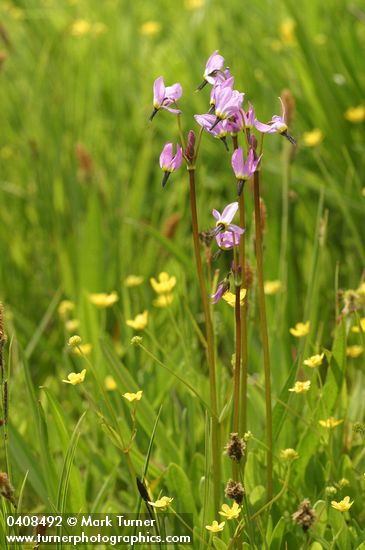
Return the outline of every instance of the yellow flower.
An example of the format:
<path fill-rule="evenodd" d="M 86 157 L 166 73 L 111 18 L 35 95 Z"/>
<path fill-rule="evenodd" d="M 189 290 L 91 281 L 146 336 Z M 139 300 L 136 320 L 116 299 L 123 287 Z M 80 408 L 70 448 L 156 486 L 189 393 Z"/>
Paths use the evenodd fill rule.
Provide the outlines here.
<path fill-rule="evenodd" d="M 92 349 L 92 345 L 93 344 L 87 343 L 79 345 L 73 349 L 73 353 L 80 356 L 87 355 L 88 355 L 91 353 Z"/>
<path fill-rule="evenodd" d="M 204 6 L 205 0 L 185 0 L 185 7 L 187 10 L 191 10 L 191 11 L 199 9 Z"/>
<path fill-rule="evenodd" d="M 79 19 L 79 20 L 74 21 L 71 27 L 70 31 L 71 35 L 76 36 L 82 36 L 89 33 L 91 29 L 91 23 L 88 21 L 83 19 Z"/>
<path fill-rule="evenodd" d="M 361 318 L 359 322 L 361 329 L 361 331 L 365 333 L 365 318 Z M 360 332 L 360 330 L 359 326 L 353 326 L 352 329 L 353 332 L 358 333 Z"/>
<path fill-rule="evenodd" d="M 131 393 L 127 392 L 128 393 L 123 394 L 123 397 L 130 402 L 136 401 L 140 401 L 142 397 L 143 392 L 144 391 L 140 390 L 135 393 Z"/>
<path fill-rule="evenodd" d="M 365 119 L 365 108 L 362 104 L 358 106 L 347 109 L 344 115 L 345 119 L 353 123 L 360 123 L 364 121 Z"/>
<path fill-rule="evenodd" d="M 287 461 L 291 461 L 295 460 L 299 458 L 299 454 L 294 450 L 296 449 L 289 448 L 281 450 L 280 454 L 280 458 Z"/>
<path fill-rule="evenodd" d="M 304 323 L 300 322 L 296 324 L 294 328 L 290 328 L 289 332 L 294 336 L 298 338 L 300 338 L 306 336 L 309 332 L 310 326 L 310 322 L 308 321 Z"/>
<path fill-rule="evenodd" d="M 277 293 L 282 290 L 283 286 L 280 280 L 274 280 L 270 281 L 265 281 L 264 286 L 264 293 L 267 295 L 273 295 Z"/>
<path fill-rule="evenodd" d="M 218 524 L 219 523 L 215 520 L 214 520 L 211 525 L 207 525 L 206 528 L 208 530 L 212 532 L 212 533 L 216 533 L 222 531 L 224 531 L 223 530 L 225 523 L 224 521 Z"/>
<path fill-rule="evenodd" d="M 281 23 L 279 27 L 279 31 L 280 37 L 283 43 L 291 44 L 294 43 L 295 39 L 295 27 L 296 25 L 294 20 L 290 18 L 285 18 Z"/>
<path fill-rule="evenodd" d="M 316 146 L 322 142 L 323 138 L 323 132 L 318 128 L 316 128 L 312 130 L 304 133 L 303 136 L 303 144 L 308 147 L 312 147 Z"/>
<path fill-rule="evenodd" d="M 106 376 L 104 381 L 105 387 L 107 391 L 113 391 L 117 389 L 117 384 L 113 376 L 109 375 L 107 376 Z"/>
<path fill-rule="evenodd" d="M 311 368 L 314 368 L 319 366 L 322 364 L 324 356 L 324 353 L 320 354 L 316 354 L 303 361 L 304 365 L 305 365 Z"/>
<path fill-rule="evenodd" d="M 349 510 L 351 507 L 354 501 L 350 502 L 350 498 L 349 496 L 345 496 L 344 499 L 338 502 L 336 501 L 331 501 L 331 506 L 335 509 L 341 512 L 345 512 Z"/>
<path fill-rule="evenodd" d="M 116 303 L 119 299 L 117 292 L 113 291 L 113 292 L 109 294 L 103 293 L 94 293 L 89 295 L 89 298 L 90 302 L 100 308 L 106 308 L 110 307 Z"/>
<path fill-rule="evenodd" d="M 124 286 L 128 288 L 136 287 L 137 286 L 141 285 L 144 281 L 144 277 L 131 274 L 132 275 L 127 276 L 124 281 Z"/>
<path fill-rule="evenodd" d="M 58 312 L 59 316 L 63 319 L 66 319 L 69 313 L 73 311 L 75 307 L 74 303 L 69 300 L 65 300 L 61 301 L 58 307 Z"/>
<path fill-rule="evenodd" d="M 77 319 L 72 319 L 67 321 L 66 320 L 65 327 L 68 332 L 75 332 L 80 326 L 80 321 Z"/>
<path fill-rule="evenodd" d="M 170 294 L 162 294 L 160 295 L 155 299 L 152 302 L 155 307 L 159 307 L 161 308 L 166 307 L 171 304 L 174 298 L 174 296 L 171 292 Z"/>
<path fill-rule="evenodd" d="M 149 36 L 154 35 L 160 32 L 161 28 L 161 24 L 159 22 L 155 21 L 147 21 L 141 25 L 140 29 L 139 29 L 141 34 L 144 35 Z"/>
<path fill-rule="evenodd" d="M 334 418 L 335 417 L 329 417 L 328 419 L 324 420 L 319 420 L 319 424 L 323 427 L 328 428 L 326 429 L 331 429 L 338 426 L 339 425 L 343 422 L 343 420 L 339 420 Z"/>
<path fill-rule="evenodd" d="M 149 504 L 154 507 L 159 509 L 161 511 L 165 511 L 171 504 L 173 500 L 174 499 L 166 496 L 164 496 L 154 502 L 150 501 L 149 500 Z"/>
<path fill-rule="evenodd" d="M 236 300 L 235 294 L 229 291 L 228 291 L 223 294 L 223 298 L 231 307 L 235 307 L 235 298 Z M 240 292 L 240 305 L 243 305 L 245 296 L 247 292 L 246 289 L 241 289 Z"/>
<path fill-rule="evenodd" d="M 351 358 L 356 358 L 362 354 L 363 352 L 363 347 L 360 345 L 353 345 L 346 348 L 346 355 Z"/>
<path fill-rule="evenodd" d="M 329 497 L 334 495 L 338 492 L 337 491 L 336 487 L 332 486 L 328 486 L 326 487 L 325 488 L 325 495 Z"/>
<path fill-rule="evenodd" d="M 68 380 L 61 380 L 64 382 L 69 384 L 76 385 L 80 384 L 84 381 L 86 372 L 86 369 L 84 369 L 79 373 L 75 373 L 73 372 L 68 375 Z"/>
<path fill-rule="evenodd" d="M 237 502 L 234 502 L 231 508 L 227 504 L 223 504 L 220 511 L 219 512 L 220 515 L 225 517 L 229 520 L 238 518 L 241 511 L 241 509 L 238 504 Z"/>
<path fill-rule="evenodd" d="M 290 388 L 289 391 L 292 392 L 299 393 L 303 393 L 307 392 L 310 388 L 311 383 L 310 380 L 306 380 L 308 381 L 296 381 L 294 387 Z"/>
<path fill-rule="evenodd" d="M 137 315 L 134 319 L 126 320 L 126 325 L 136 330 L 144 330 L 146 327 L 148 323 L 148 311 L 146 310 L 142 313 Z"/>
<path fill-rule="evenodd" d="M 172 291 L 176 284 L 176 276 L 170 276 L 165 272 L 161 272 L 158 276 L 158 281 L 154 278 L 150 278 L 150 282 L 153 289 L 157 294 L 167 294 Z"/>

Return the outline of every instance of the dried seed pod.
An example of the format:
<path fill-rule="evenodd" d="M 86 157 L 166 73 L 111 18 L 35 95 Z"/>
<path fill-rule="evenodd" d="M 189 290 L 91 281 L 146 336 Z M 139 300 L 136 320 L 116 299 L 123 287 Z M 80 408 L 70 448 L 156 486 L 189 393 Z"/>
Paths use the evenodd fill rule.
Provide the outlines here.
<path fill-rule="evenodd" d="M 244 455 L 246 447 L 245 441 L 241 438 L 239 438 L 238 433 L 231 433 L 230 438 L 228 442 L 225 447 L 225 452 L 230 459 L 236 462 L 240 462 Z"/>
<path fill-rule="evenodd" d="M 291 515 L 294 522 L 301 526 L 304 532 L 308 531 L 308 530 L 313 524 L 315 520 L 316 516 L 314 511 L 311 506 L 309 499 L 306 499 L 301 502 L 297 511 Z"/>
<path fill-rule="evenodd" d="M 234 500 L 237 504 L 241 504 L 243 500 L 245 493 L 245 492 L 244 488 L 240 482 L 237 482 L 232 479 L 230 479 L 227 483 L 225 491 L 225 496 L 230 499 Z"/>

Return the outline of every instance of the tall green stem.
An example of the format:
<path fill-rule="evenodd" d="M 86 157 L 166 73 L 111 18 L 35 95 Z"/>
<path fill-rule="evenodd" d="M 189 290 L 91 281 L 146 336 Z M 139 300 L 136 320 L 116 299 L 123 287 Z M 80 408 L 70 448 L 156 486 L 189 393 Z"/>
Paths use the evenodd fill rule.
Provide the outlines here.
<path fill-rule="evenodd" d="M 259 302 L 260 324 L 261 335 L 263 350 L 265 385 L 266 419 L 267 462 L 267 497 L 270 501 L 272 497 L 272 416 L 271 393 L 271 380 L 269 348 L 266 310 L 264 288 L 263 259 L 261 214 L 260 203 L 260 185 L 259 172 L 254 172 L 254 200 L 255 222 L 255 245 L 256 251 L 257 273 L 258 294 Z"/>
<path fill-rule="evenodd" d="M 212 414 L 212 447 L 213 481 L 214 506 L 216 514 L 220 506 L 221 473 L 220 462 L 220 446 L 219 427 L 217 411 L 217 394 L 215 364 L 215 357 L 213 328 L 210 309 L 205 282 L 199 244 L 199 235 L 197 211 L 196 200 L 195 177 L 195 169 L 191 166 L 189 169 L 190 202 L 194 250 L 198 279 L 203 308 L 205 323 L 207 346 L 207 356 L 209 372 L 210 390 L 210 399 Z"/>

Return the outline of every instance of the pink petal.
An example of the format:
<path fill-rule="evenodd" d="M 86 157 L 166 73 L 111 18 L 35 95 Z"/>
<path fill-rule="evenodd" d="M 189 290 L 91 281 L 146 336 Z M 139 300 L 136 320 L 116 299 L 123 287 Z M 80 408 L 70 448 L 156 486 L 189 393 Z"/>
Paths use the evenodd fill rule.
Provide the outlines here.
<path fill-rule="evenodd" d="M 215 209 L 213 209 L 212 212 L 212 214 L 217 221 L 219 221 L 221 217 L 220 213 Z"/>
<path fill-rule="evenodd" d="M 156 108 L 159 108 L 161 105 L 165 96 L 165 89 L 164 80 L 162 76 L 160 76 L 154 81 L 153 90 L 153 103 Z"/>
<path fill-rule="evenodd" d="M 237 202 L 233 202 L 226 206 L 222 214 L 221 218 L 225 223 L 230 224 L 237 211 L 239 206 Z"/>
<path fill-rule="evenodd" d="M 280 100 L 282 111 L 282 113 L 281 117 L 284 122 L 286 121 L 286 111 L 285 106 L 281 98 L 282 97 L 277 98 Z"/>
<path fill-rule="evenodd" d="M 170 164 L 172 159 L 173 147 L 172 143 L 166 143 L 160 155 L 160 166 L 162 169 L 166 169 Z"/>
<path fill-rule="evenodd" d="M 255 128 L 259 131 L 263 133 L 275 133 L 276 131 L 276 129 L 271 125 L 265 124 L 260 122 L 256 119 L 254 123 Z"/>
<path fill-rule="evenodd" d="M 233 152 L 231 161 L 232 167 L 236 176 L 239 174 L 242 174 L 244 166 L 243 149 L 240 147 Z"/>

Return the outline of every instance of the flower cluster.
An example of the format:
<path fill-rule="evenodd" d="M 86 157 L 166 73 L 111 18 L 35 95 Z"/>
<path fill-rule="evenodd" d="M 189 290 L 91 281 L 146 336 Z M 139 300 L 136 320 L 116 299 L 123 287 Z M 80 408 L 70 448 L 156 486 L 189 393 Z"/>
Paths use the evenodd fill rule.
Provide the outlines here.
<path fill-rule="evenodd" d="M 189 170 L 194 170 L 199 148 L 201 133 L 205 132 L 222 141 L 228 151 L 227 135 L 232 135 L 234 150 L 231 156 L 231 163 L 237 186 L 237 198 L 241 195 L 245 184 L 259 169 L 263 152 L 257 153 L 258 141 L 254 132 L 261 134 L 281 134 L 292 143 L 296 143 L 287 131 L 291 116 L 287 113 L 284 102 L 280 97 L 281 115 L 274 115 L 266 124 L 257 119 L 254 107 L 251 102 L 247 102 L 247 107 L 244 106 L 245 93 L 234 88 L 235 79 L 225 64 L 224 57 L 216 50 L 208 57 L 203 74 L 203 81 L 197 88 L 201 91 L 208 83 L 211 87 L 207 113 L 193 115 L 200 128 L 199 140 L 195 140 L 195 133 L 190 129 L 186 146 L 179 119 L 181 112 L 176 102 L 182 97 L 182 86 L 178 83 L 166 87 L 162 75 L 155 80 L 153 88 L 153 110 L 150 120 L 162 109 L 177 116 L 181 145 L 175 144 L 171 141 L 165 144 L 160 155 L 160 166 L 164 174 L 162 182 L 163 188 L 172 173 L 179 169 L 184 159 Z M 240 288 L 242 300 L 247 290 L 241 288 L 242 275 L 239 271 L 237 259 L 240 241 L 245 230 L 243 226 L 232 223 L 239 208 L 239 201 L 228 203 L 221 213 L 216 209 L 211 210 L 215 220 L 215 227 L 200 234 L 207 248 L 214 237 L 220 252 L 233 251 L 234 259 L 231 270 L 224 280 L 220 282 L 211 297 L 214 304 L 228 293 L 230 286 L 229 276 L 233 275 L 236 289 Z M 243 134 L 243 146 L 238 145 L 238 135 Z M 229 303 L 235 304 L 235 295 L 233 292 L 229 298 Z"/>

